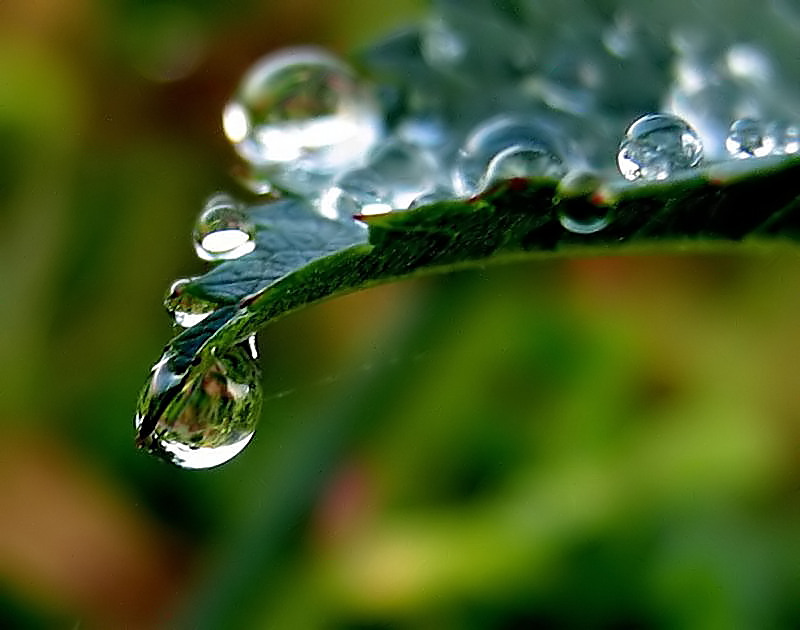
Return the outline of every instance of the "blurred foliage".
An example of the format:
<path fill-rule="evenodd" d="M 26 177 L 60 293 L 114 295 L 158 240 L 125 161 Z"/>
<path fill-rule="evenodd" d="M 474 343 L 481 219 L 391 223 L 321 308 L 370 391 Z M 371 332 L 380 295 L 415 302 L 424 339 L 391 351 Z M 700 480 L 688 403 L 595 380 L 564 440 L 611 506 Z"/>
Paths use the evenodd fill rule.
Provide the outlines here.
<path fill-rule="evenodd" d="M 800 429 L 795 363 L 800 349 L 800 262 L 794 250 L 771 250 L 761 255 L 615 258 L 522 264 L 375 289 L 324 304 L 274 324 L 260 337 L 267 398 L 262 425 L 247 452 L 222 469 L 200 472 L 176 470 L 134 451 L 132 417 L 137 392 L 170 329 L 159 300 L 173 278 L 201 271 L 188 243 L 192 221 L 207 193 L 231 186 L 227 169 L 233 158 L 219 131 L 219 110 L 243 71 L 260 54 L 288 43 L 315 42 L 346 52 L 421 10 L 419 3 L 336 2 L 79 2 L 0 3 L 0 281 L 4 290 L 0 318 L 0 422 L 0 628 L 223 628 L 799 627 L 800 623 Z"/>

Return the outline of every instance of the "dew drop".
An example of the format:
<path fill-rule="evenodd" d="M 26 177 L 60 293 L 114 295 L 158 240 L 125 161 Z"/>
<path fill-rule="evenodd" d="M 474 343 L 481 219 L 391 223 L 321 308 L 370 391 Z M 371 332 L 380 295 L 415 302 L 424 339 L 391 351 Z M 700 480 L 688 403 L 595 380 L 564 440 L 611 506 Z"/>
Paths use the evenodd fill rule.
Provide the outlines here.
<path fill-rule="evenodd" d="M 442 18 L 438 17 L 427 22 L 422 41 L 422 53 L 428 63 L 435 68 L 447 68 L 460 64 L 466 56 L 468 51 L 468 44 L 463 37 Z"/>
<path fill-rule="evenodd" d="M 740 159 L 754 157 L 763 157 L 772 153 L 776 145 L 775 138 L 768 131 L 766 126 L 762 121 L 751 118 L 743 118 L 735 121 L 731 124 L 725 143 L 726 149 L 732 157 Z"/>
<path fill-rule="evenodd" d="M 372 215 L 390 212 L 393 208 L 389 193 L 382 178 L 374 170 L 363 168 L 344 173 L 335 179 L 332 186 L 326 190 L 320 198 L 318 204 L 321 215 L 334 220 L 348 219 L 356 215 Z"/>
<path fill-rule="evenodd" d="M 554 131 L 539 123 L 511 116 L 501 115 L 487 120 L 472 131 L 456 158 L 453 173 L 453 185 L 456 195 L 463 197 L 474 196 L 499 179 L 508 177 L 531 176 L 547 176 L 559 178 L 567 172 L 565 152 L 559 145 Z"/>
<path fill-rule="evenodd" d="M 794 154 L 800 152 L 800 127 L 791 123 L 783 129 L 781 134 L 780 147 L 781 152 L 788 154 Z"/>
<path fill-rule="evenodd" d="M 234 97 L 226 106 L 223 115 L 223 127 L 226 135 L 240 156 L 270 177 L 278 186 L 304 195 L 323 188 L 334 173 L 358 165 L 381 135 L 383 123 L 377 102 L 346 64 L 322 49 L 299 47 L 279 51 L 260 60 L 247 72 Z"/>
<path fill-rule="evenodd" d="M 607 227 L 609 223 L 609 208 L 601 206 L 593 206 L 586 204 L 577 205 L 568 202 L 560 205 L 558 213 L 558 219 L 563 228 L 571 232 L 582 235 L 595 233 Z"/>
<path fill-rule="evenodd" d="M 558 219 L 564 229 L 577 234 L 593 234 L 605 228 L 610 222 L 611 210 L 608 205 L 592 202 L 593 197 L 603 184 L 599 174 L 589 171 L 577 170 L 571 172 L 560 181 L 557 189 Z"/>
<path fill-rule="evenodd" d="M 639 118 L 630 125 L 621 144 L 617 157 L 618 167 L 622 176 L 631 181 L 639 179 L 652 180 L 663 180 L 680 171 L 692 168 L 698 165 L 702 158 L 703 148 L 698 134 L 681 118 L 668 114 L 649 114 Z"/>
<path fill-rule="evenodd" d="M 262 396 L 260 370 L 245 348 L 235 347 L 209 362 L 194 367 L 186 374 L 176 374 L 171 367 L 172 356 L 168 354 L 155 366 L 140 397 L 136 415 L 137 443 L 141 448 L 181 467 L 194 469 L 209 468 L 227 462 L 239 453 L 251 441 L 260 413 Z"/>
<path fill-rule="evenodd" d="M 369 160 L 369 168 L 383 184 L 388 202 L 394 209 L 407 209 L 418 196 L 436 187 L 439 182 L 440 169 L 432 155 L 425 149 L 401 140 L 394 139 L 385 143 L 374 151 Z"/>
<path fill-rule="evenodd" d="M 408 209 L 414 209 L 419 207 L 453 199 L 454 195 L 453 191 L 448 187 L 442 185 L 436 187 L 431 190 L 424 193 L 412 201 Z"/>
<path fill-rule="evenodd" d="M 194 278 L 182 278 L 172 283 L 164 298 L 164 306 L 177 325 L 186 328 L 192 327 L 206 318 L 218 307 L 215 303 L 192 295 L 185 291 L 186 286 L 196 279 Z"/>
<path fill-rule="evenodd" d="M 219 193 L 210 197 L 198 219 L 194 230 L 193 237 L 196 253 L 202 259 L 212 261 L 236 259 L 255 250 L 255 227 L 244 209 L 226 193 Z"/>

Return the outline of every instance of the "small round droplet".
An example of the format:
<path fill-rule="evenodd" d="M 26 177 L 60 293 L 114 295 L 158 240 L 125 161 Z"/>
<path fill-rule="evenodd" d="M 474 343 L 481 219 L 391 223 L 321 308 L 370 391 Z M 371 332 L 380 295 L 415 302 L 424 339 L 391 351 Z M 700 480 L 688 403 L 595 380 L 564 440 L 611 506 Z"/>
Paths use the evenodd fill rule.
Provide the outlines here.
<path fill-rule="evenodd" d="M 373 215 L 391 212 L 393 208 L 389 191 L 383 178 L 377 173 L 371 169 L 363 168 L 344 173 L 335 179 L 332 186 L 326 190 L 320 198 L 318 203 L 319 211 L 324 217 L 336 220 L 348 219 L 356 215 Z"/>
<path fill-rule="evenodd" d="M 219 193 L 210 197 L 198 219 L 193 234 L 196 254 L 202 259 L 212 261 L 236 259 L 255 250 L 255 228 L 244 209 L 227 194 Z"/>
<path fill-rule="evenodd" d="M 618 166 L 622 176 L 631 181 L 639 179 L 652 180 L 663 180 L 680 171 L 692 168 L 698 165 L 702 158 L 703 150 L 699 136 L 687 123 L 677 116 L 666 114 L 648 114 L 638 119 L 629 127 L 621 144 L 617 157 Z"/>
<path fill-rule="evenodd" d="M 462 36 L 443 19 L 439 17 L 427 22 L 421 47 L 423 56 L 429 64 L 435 68 L 446 68 L 460 64 L 466 56 L 468 49 L 468 44 Z"/>
<path fill-rule="evenodd" d="M 192 327 L 210 315 L 217 307 L 216 303 L 191 295 L 184 290 L 195 278 L 183 278 L 175 281 L 168 290 L 164 299 L 164 306 L 177 325 L 186 328 Z"/>
<path fill-rule="evenodd" d="M 540 147 L 523 144 L 507 147 L 494 156 L 488 165 L 485 177 L 486 182 L 502 181 L 507 179 L 546 175 L 560 176 L 563 171 L 563 164 L 550 153 L 542 151 Z"/>
<path fill-rule="evenodd" d="M 785 154 L 794 154 L 800 152 L 800 127 L 793 124 L 791 124 L 786 126 L 781 135 L 780 150 Z"/>
<path fill-rule="evenodd" d="M 381 135 L 383 123 L 376 101 L 347 65 L 321 49 L 301 47 L 287 49 L 267 56 L 256 63 L 245 76 L 235 96 L 227 105 L 223 114 L 223 127 L 226 135 L 241 156 L 271 178 L 277 185 L 294 192 L 305 194 L 321 189 L 334 173 L 358 165 Z"/>
<path fill-rule="evenodd" d="M 601 206 L 593 206 L 587 203 L 578 204 L 576 200 L 571 200 L 561 204 L 558 211 L 558 220 L 565 229 L 571 232 L 582 235 L 595 233 L 603 229 L 609 225 L 609 208 Z"/>
<path fill-rule="evenodd" d="M 136 413 L 137 441 L 139 446 L 164 459 L 184 468 L 201 469 L 219 465 L 235 457 L 251 441 L 260 413 L 262 396 L 259 366 L 250 356 L 246 349 L 236 346 L 206 364 L 194 367 L 185 375 L 175 374 L 170 367 L 170 356 L 166 355 L 155 367 L 141 395 Z"/>
<path fill-rule="evenodd" d="M 611 210 L 609 206 L 595 201 L 596 192 L 601 189 L 602 181 L 598 174 L 590 171 L 577 170 L 571 172 L 560 181 L 557 190 L 557 216 L 560 223 L 566 230 L 578 234 L 592 234 L 605 228 L 610 222 Z"/>
<path fill-rule="evenodd" d="M 741 159 L 753 157 L 763 157 L 772 153 L 776 146 L 776 140 L 768 131 L 766 125 L 761 121 L 751 118 L 743 118 L 732 122 L 725 144 L 728 152 L 732 157 Z"/>
<path fill-rule="evenodd" d="M 560 145 L 554 131 L 536 121 L 502 115 L 484 122 L 470 134 L 456 159 L 453 174 L 453 185 L 456 195 L 463 197 L 475 196 L 494 182 L 508 177 L 533 176 L 546 176 L 559 178 L 567 172 L 565 151 Z"/>
<path fill-rule="evenodd" d="M 436 187 L 439 182 L 440 169 L 432 155 L 425 149 L 402 140 L 392 139 L 378 147 L 369 157 L 369 170 L 373 172 L 382 184 L 388 203 L 395 209 L 407 209 L 419 195 Z"/>

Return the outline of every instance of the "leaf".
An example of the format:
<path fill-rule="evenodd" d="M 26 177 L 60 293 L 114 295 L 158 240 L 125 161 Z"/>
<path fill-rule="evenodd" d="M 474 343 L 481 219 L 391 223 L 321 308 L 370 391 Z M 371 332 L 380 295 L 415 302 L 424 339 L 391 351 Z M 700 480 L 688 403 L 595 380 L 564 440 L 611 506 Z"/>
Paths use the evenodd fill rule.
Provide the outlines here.
<path fill-rule="evenodd" d="M 221 264 L 187 286 L 185 290 L 221 302 L 221 308 L 168 343 L 140 399 L 137 419 L 139 445 L 150 447 L 157 422 L 193 374 L 269 323 L 297 309 L 340 294 L 412 276 L 542 256 L 614 254 L 660 250 L 710 249 L 720 243 L 800 239 L 800 208 L 796 183 L 800 174 L 800 157 L 722 163 L 663 183 L 599 183 L 572 193 L 553 179 L 513 179 L 501 183 L 474 199 L 439 203 L 409 211 L 362 218 L 369 226 L 368 233 L 353 222 L 337 222 L 323 218 L 297 200 L 286 200 L 251 209 L 257 228 L 257 249 L 249 255 Z M 577 221 L 602 218 L 605 227 L 589 234 L 566 230 L 560 219 L 566 215 Z"/>
<path fill-rule="evenodd" d="M 653 251 L 681 251 L 691 246 L 709 249 L 719 242 L 793 240 L 800 238 L 797 183 L 800 172 L 800 158 L 783 158 L 748 163 L 713 166 L 682 178 L 661 183 L 605 185 L 574 197 L 559 190 L 557 182 L 549 179 L 509 180 L 471 200 L 438 203 L 411 211 L 363 218 L 369 225 L 369 244 L 363 228 L 322 218 L 298 203 L 279 203 L 253 209 L 258 223 L 258 246 L 252 254 L 221 264 L 186 289 L 231 305 L 178 336 L 170 346 L 188 366 L 195 354 L 223 349 L 249 337 L 261 327 L 297 309 L 334 296 L 381 283 L 427 273 L 442 273 L 455 269 L 547 255 L 594 255 Z M 594 234 L 580 234 L 566 230 L 558 220 L 560 212 L 577 217 L 607 213 L 608 226 Z"/>
<path fill-rule="evenodd" d="M 297 199 L 288 199 L 252 209 L 251 216 L 257 226 L 255 251 L 241 259 L 224 262 L 187 286 L 186 292 L 222 304 L 234 304 L 241 299 L 262 289 L 311 261 L 336 252 L 358 243 L 365 243 L 367 239 L 366 231 L 352 222 L 344 223 L 326 220 Z"/>

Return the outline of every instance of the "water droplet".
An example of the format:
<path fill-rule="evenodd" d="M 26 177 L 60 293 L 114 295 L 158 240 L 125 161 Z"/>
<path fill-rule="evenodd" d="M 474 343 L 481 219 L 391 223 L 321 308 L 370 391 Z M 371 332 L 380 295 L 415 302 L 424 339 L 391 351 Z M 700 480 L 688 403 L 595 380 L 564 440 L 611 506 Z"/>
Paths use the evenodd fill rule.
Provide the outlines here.
<path fill-rule="evenodd" d="M 246 190 L 256 195 L 261 196 L 272 194 L 278 194 L 274 187 L 265 174 L 261 173 L 252 165 L 244 163 L 240 163 L 233 166 L 231 172 L 232 177 Z"/>
<path fill-rule="evenodd" d="M 664 180 L 676 172 L 692 168 L 698 165 L 702 158 L 703 149 L 699 136 L 688 124 L 679 117 L 668 114 L 648 114 L 637 119 L 627 130 L 618 152 L 617 161 L 620 172 L 628 180 L 644 179 L 649 180 Z"/>
<path fill-rule="evenodd" d="M 453 174 L 453 186 L 457 195 L 464 197 L 474 196 L 499 178 L 509 176 L 546 176 L 559 178 L 567 172 L 565 151 L 559 144 L 557 134 L 543 124 L 516 117 L 502 115 L 490 119 L 480 125 L 470 134 L 456 159 Z"/>
<path fill-rule="evenodd" d="M 565 229 L 576 234 L 593 234 L 607 227 L 610 221 L 609 216 L 610 212 L 608 207 L 602 206 L 595 206 L 588 203 L 577 204 L 577 203 L 566 202 L 560 205 L 558 212 L 558 220 Z"/>
<path fill-rule="evenodd" d="M 209 198 L 196 224 L 193 235 L 196 253 L 202 259 L 211 261 L 236 259 L 255 250 L 255 227 L 244 209 L 226 193 L 218 193 Z"/>
<path fill-rule="evenodd" d="M 635 24 L 630 14 L 624 13 L 619 13 L 611 24 L 606 28 L 602 34 L 602 41 L 608 52 L 617 57 L 622 58 L 627 58 L 634 54 L 637 47 L 637 43 L 635 37 Z"/>
<path fill-rule="evenodd" d="M 773 63 L 768 53 L 760 47 L 744 43 L 739 43 L 730 47 L 725 55 L 725 59 L 728 71 L 734 77 L 756 83 L 764 83 L 769 82 L 773 75 Z"/>
<path fill-rule="evenodd" d="M 423 206 L 439 202 L 451 200 L 454 198 L 454 193 L 449 187 L 443 186 L 438 186 L 433 189 L 424 193 L 412 201 L 408 209 L 414 209 Z"/>
<path fill-rule="evenodd" d="M 460 64 L 466 56 L 469 46 L 462 36 L 443 19 L 439 17 L 427 22 L 422 43 L 422 53 L 429 64 L 435 68 L 446 68 Z"/>
<path fill-rule="evenodd" d="M 383 184 L 384 195 L 393 209 L 406 209 L 421 194 L 436 187 L 441 171 L 432 155 L 422 148 L 401 140 L 394 139 L 385 143 L 374 151 L 369 160 L 369 168 Z"/>
<path fill-rule="evenodd" d="M 186 286 L 195 280 L 195 278 L 183 278 L 175 281 L 168 290 L 164 299 L 164 306 L 177 325 L 186 328 L 192 327 L 210 315 L 217 307 L 216 303 L 191 295 L 185 291 Z"/>
<path fill-rule="evenodd" d="M 800 127 L 793 124 L 791 124 L 786 126 L 781 135 L 781 139 L 779 143 L 779 147 L 782 152 L 786 154 L 794 154 L 800 152 Z"/>
<path fill-rule="evenodd" d="M 745 118 L 734 121 L 731 125 L 725 143 L 726 148 L 730 155 L 736 158 L 763 157 L 772 153 L 776 145 L 775 138 L 768 133 L 766 126 L 763 122 L 750 118 Z"/>
<path fill-rule="evenodd" d="M 393 210 L 390 197 L 384 181 L 376 172 L 370 169 L 363 168 L 344 173 L 335 179 L 332 186 L 323 193 L 318 202 L 319 211 L 323 216 L 335 220 L 347 219 L 357 215 L 371 215 L 387 213 Z"/>
<path fill-rule="evenodd" d="M 249 337 L 245 343 L 245 346 L 251 357 L 254 360 L 259 358 L 259 355 L 257 343 L 257 336 L 254 334 Z"/>
<path fill-rule="evenodd" d="M 531 47 L 530 40 L 517 25 L 499 15 L 491 7 L 479 8 L 472 4 L 467 11 L 462 4 L 453 4 L 449 7 L 437 2 L 437 16 L 427 21 L 423 26 L 421 34 L 420 51 L 425 61 L 437 72 L 456 80 L 463 85 L 485 86 L 488 81 L 497 84 L 519 75 L 520 67 L 529 60 Z"/>
<path fill-rule="evenodd" d="M 603 184 L 599 174 L 589 171 L 577 170 L 569 173 L 560 181 L 557 188 L 558 220 L 565 229 L 577 234 L 591 234 L 602 230 L 610 223 L 611 209 L 608 205 L 592 201 Z"/>
<path fill-rule="evenodd" d="M 171 367 L 171 355 L 166 355 L 155 367 L 140 397 L 136 415 L 137 441 L 139 446 L 160 457 L 181 467 L 197 469 L 217 466 L 236 456 L 252 438 L 260 413 L 262 394 L 259 367 L 244 348 L 234 347 L 220 356 L 193 368 L 186 375 L 176 374 Z"/>
<path fill-rule="evenodd" d="M 269 175 L 276 185 L 303 194 L 314 192 L 325 186 L 334 173 L 358 165 L 381 135 L 383 122 L 376 101 L 350 68 L 340 60 L 320 49 L 300 47 L 283 50 L 267 56 L 256 63 L 245 76 L 236 94 L 223 111 L 223 125 L 225 134 L 243 158 Z"/>

